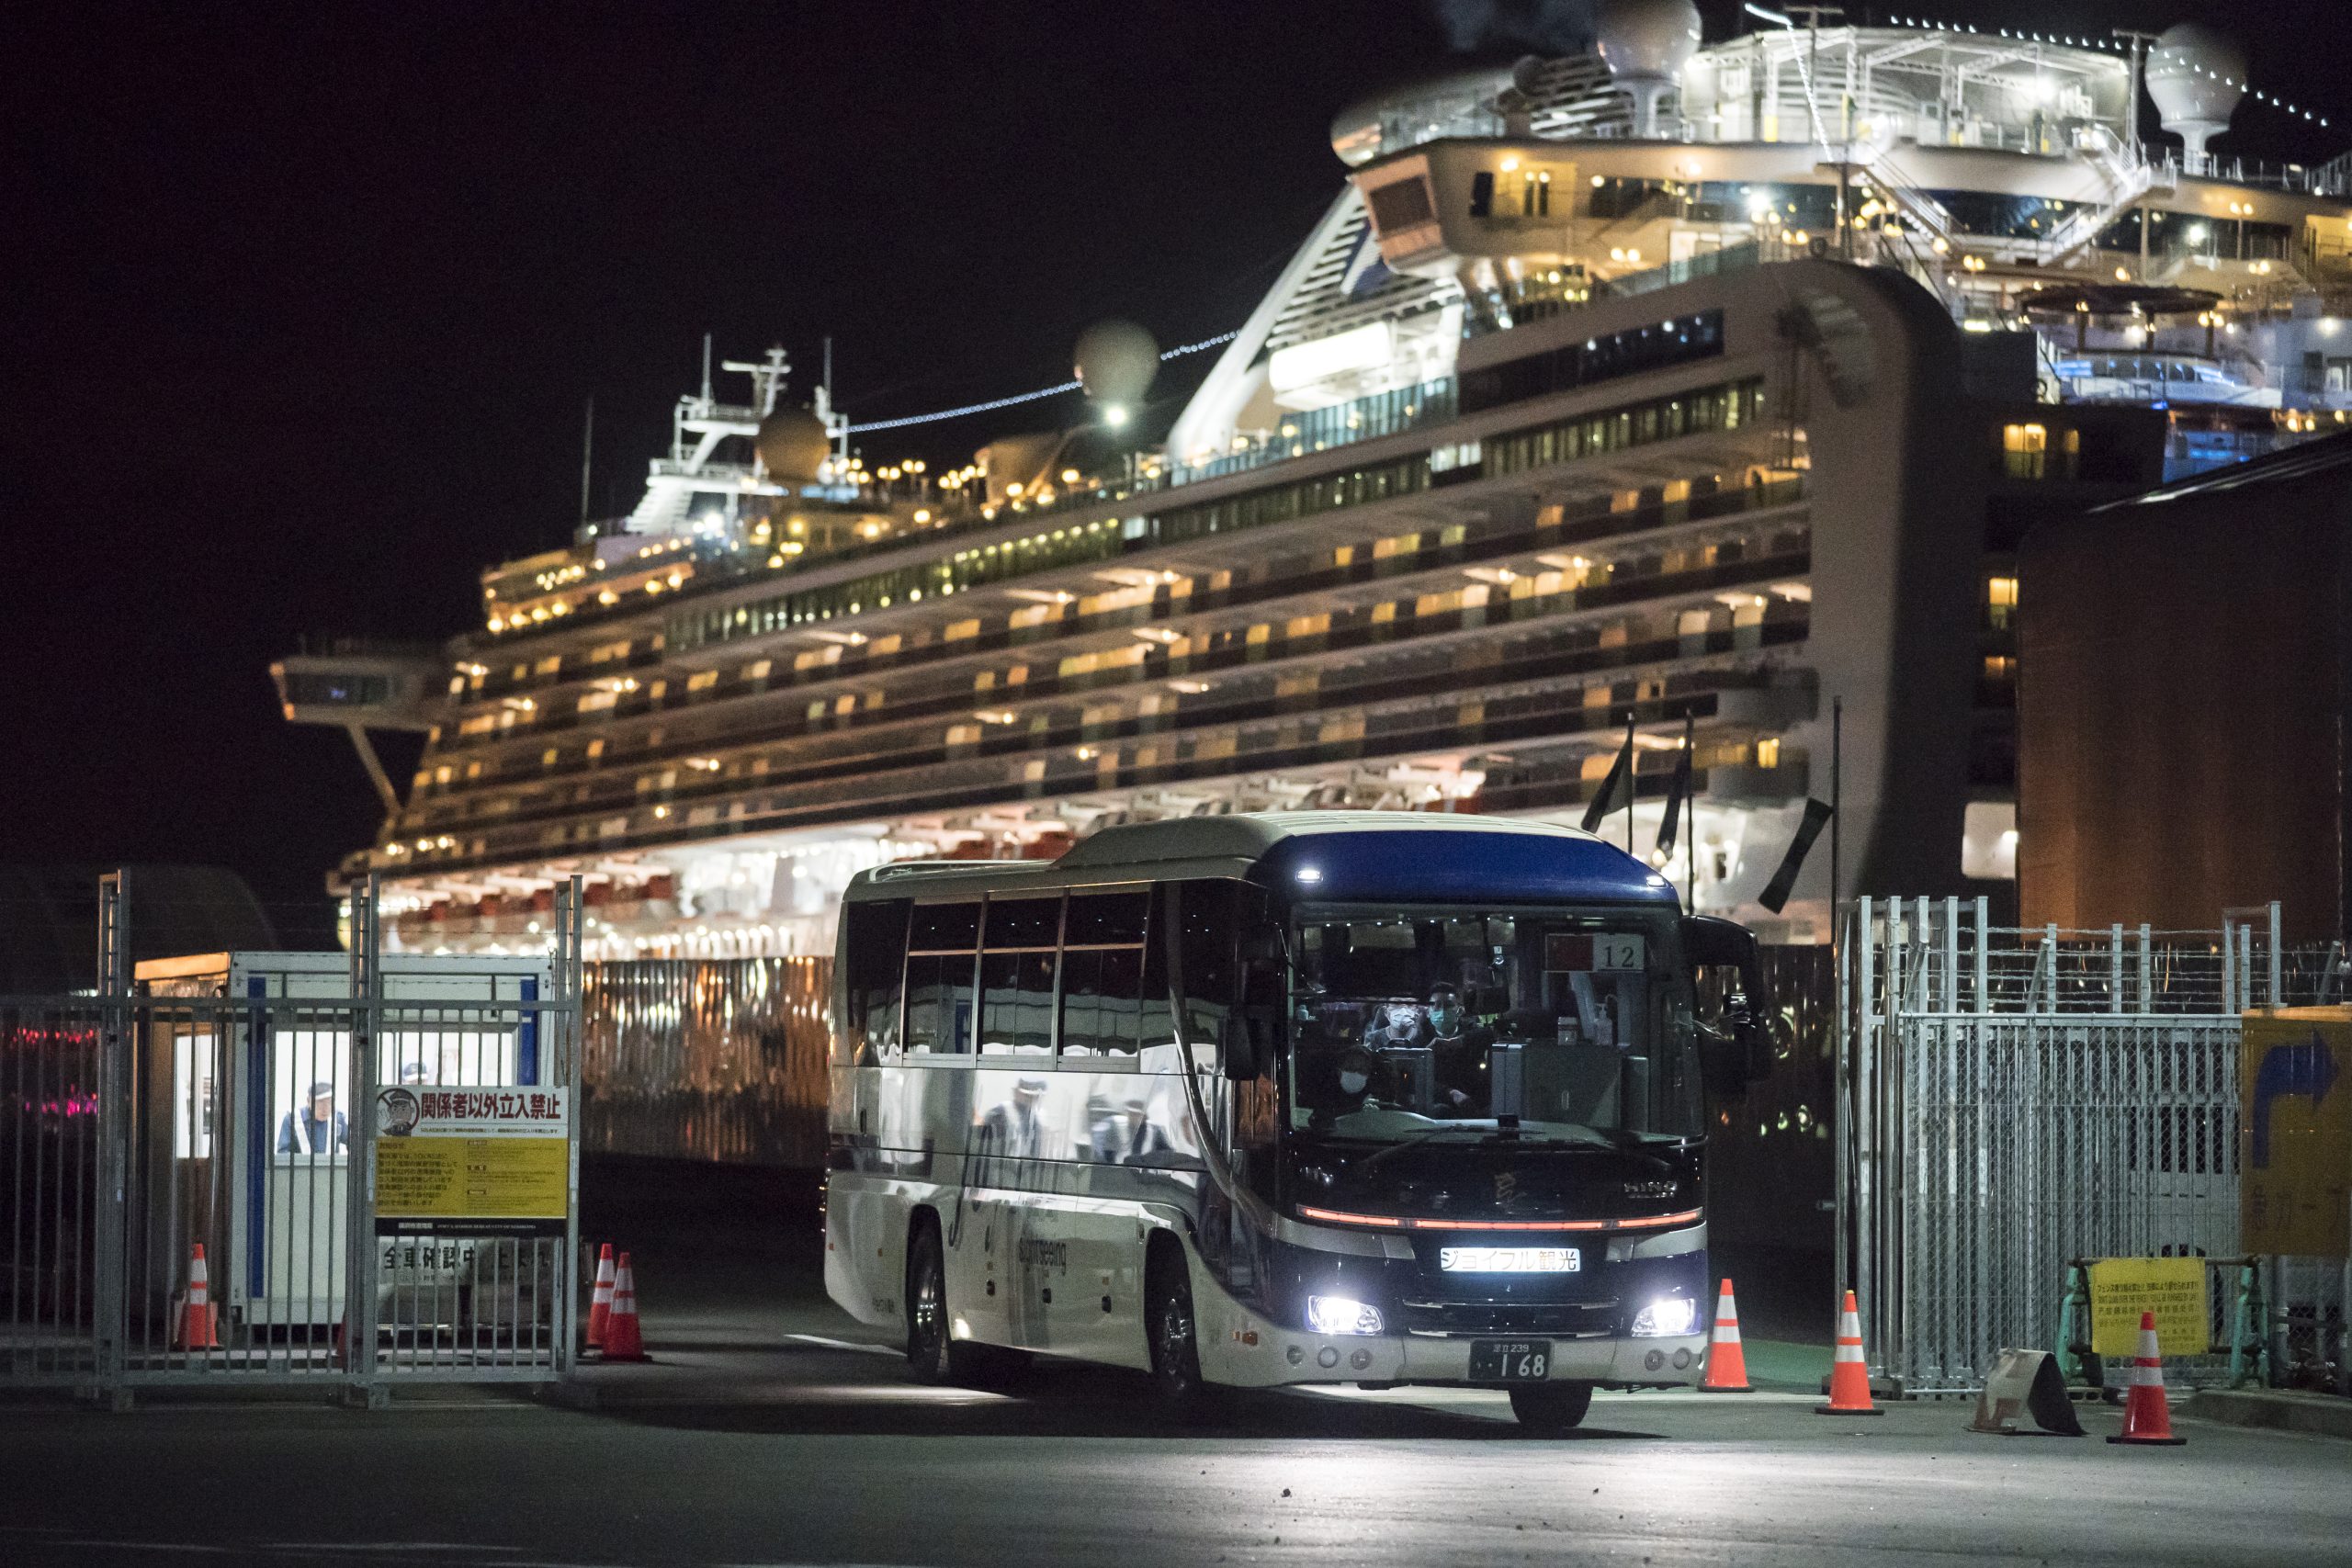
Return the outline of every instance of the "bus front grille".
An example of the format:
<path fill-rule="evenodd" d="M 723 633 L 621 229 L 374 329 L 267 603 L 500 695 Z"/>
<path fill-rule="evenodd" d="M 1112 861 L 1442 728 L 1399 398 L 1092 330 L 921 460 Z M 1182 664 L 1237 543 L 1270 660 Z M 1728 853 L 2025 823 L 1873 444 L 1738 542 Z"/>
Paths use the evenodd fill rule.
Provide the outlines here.
<path fill-rule="evenodd" d="M 1403 1326 L 1408 1334 L 1426 1337 L 1521 1335 L 1561 1338 L 1602 1337 L 1611 1333 L 1618 1303 L 1614 1297 L 1565 1302 L 1510 1300 L 1451 1301 L 1406 1300 L 1401 1303 Z"/>

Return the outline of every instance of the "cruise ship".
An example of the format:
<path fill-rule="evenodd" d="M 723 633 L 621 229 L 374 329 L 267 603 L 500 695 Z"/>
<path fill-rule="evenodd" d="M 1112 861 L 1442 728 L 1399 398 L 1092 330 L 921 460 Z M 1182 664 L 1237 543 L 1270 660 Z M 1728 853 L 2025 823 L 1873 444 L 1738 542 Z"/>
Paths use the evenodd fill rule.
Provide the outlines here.
<path fill-rule="evenodd" d="M 435 656 L 331 647 L 275 667 L 288 717 L 349 728 L 387 799 L 384 828 L 334 878 L 382 875 L 390 942 L 403 951 L 491 953 L 536 942 L 558 877 L 587 878 L 591 957 L 781 957 L 830 953 L 837 894 L 857 870 L 902 857 L 1048 857 L 1107 823 L 1202 813 L 1337 807 L 1582 819 L 1630 744 L 1633 790 L 1612 792 L 1600 830 L 1651 857 L 1700 909 L 1736 916 L 1787 942 L 1826 940 L 1833 900 L 1860 893 L 2009 893 L 2016 870 L 2014 549 L 2032 524 L 2345 424 L 2352 407 L 2352 170 L 2325 116 L 2263 92 L 2229 39 L 2187 25 L 2154 37 L 2010 34 L 1911 17 L 1860 28 L 1747 6 L 1735 35 L 1707 40 L 1688 0 L 1603 5 L 1591 52 L 1435 78 L 1339 115 L 1332 203 L 1172 419 L 1143 417 L 1161 352 L 1141 326 L 1106 323 L 1078 347 L 1082 393 L 1036 403 L 1059 428 L 998 439 L 952 472 L 887 457 L 894 432 L 850 425 L 821 394 L 804 406 L 782 351 L 725 367 L 749 391 L 729 402 L 707 375 L 633 512 L 482 575 L 482 621 Z M 1814 797 L 1837 801 L 1837 853 L 1815 852 L 1781 910 L 1757 903 Z M 2227 152 L 2230 127 L 2256 116 L 2292 119 L 2316 161 L 2262 165 Z M 422 730 L 424 757 L 403 795 L 375 761 L 368 728 Z M 1662 848 L 1666 801 L 1687 768 L 1690 807 Z"/>

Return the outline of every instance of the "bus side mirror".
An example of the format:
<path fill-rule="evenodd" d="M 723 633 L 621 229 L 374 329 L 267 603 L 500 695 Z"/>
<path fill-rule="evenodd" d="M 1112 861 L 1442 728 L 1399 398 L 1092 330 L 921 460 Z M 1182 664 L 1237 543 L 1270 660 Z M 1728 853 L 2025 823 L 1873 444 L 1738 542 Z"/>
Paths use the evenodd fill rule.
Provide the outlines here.
<path fill-rule="evenodd" d="M 1218 1039 L 1220 1068 L 1226 1077 L 1235 1081 L 1251 1081 L 1270 1072 L 1273 1058 L 1273 1018 L 1266 1010 L 1246 1006 L 1227 1015 L 1221 1021 Z"/>
<path fill-rule="evenodd" d="M 1736 922 L 1711 916 L 1690 916 L 1683 920 L 1685 957 L 1694 968 L 1731 968 L 1740 976 L 1740 997 L 1726 1007 L 1723 1029 L 1704 1031 L 1702 1042 L 1702 1070 L 1710 1090 L 1732 1098 L 1743 1093 L 1748 1083 L 1770 1074 L 1773 1047 L 1767 1021 L 1769 1001 L 1762 980 L 1759 949 L 1753 932 Z"/>

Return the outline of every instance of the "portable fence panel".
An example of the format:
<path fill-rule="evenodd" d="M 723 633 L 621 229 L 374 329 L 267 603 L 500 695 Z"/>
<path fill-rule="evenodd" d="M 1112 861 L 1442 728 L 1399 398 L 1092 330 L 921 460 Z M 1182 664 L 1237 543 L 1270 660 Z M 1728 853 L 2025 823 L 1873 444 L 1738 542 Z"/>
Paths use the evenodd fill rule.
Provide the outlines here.
<path fill-rule="evenodd" d="M 5 1235 L 0 1235 L 0 1259 L 6 1266 L 0 1308 L 0 1380 L 21 1384 L 80 1384 L 98 1371 L 98 1203 L 100 1151 L 101 1020 L 95 1006 L 58 1007 L 38 1000 L 0 1000 L 0 1194 L 5 1194 Z"/>
<path fill-rule="evenodd" d="M 405 1381 L 539 1381 L 561 1376 L 572 1363 L 580 1043 L 575 897 L 563 905 L 554 964 L 497 972 L 473 960 L 437 972 L 422 960 L 393 975 L 394 998 L 355 960 L 349 996 L 288 994 L 288 974 L 320 980 L 319 955 L 258 955 L 281 966 L 247 975 L 231 966 L 105 996 L 0 999 L 0 1384 L 125 1393 L 141 1385 L 266 1382 L 380 1393 Z M 390 1175 L 371 1183 L 370 1155 Z"/>
<path fill-rule="evenodd" d="M 1866 1337 L 1885 1373 L 1916 1393 L 1973 1389 L 1997 1349 L 2051 1344 L 2074 1259 L 2097 1257 L 2233 1256 L 2238 1246 L 2240 1020 L 2226 1000 L 2308 1004 L 2341 992 L 2341 950 L 2279 948 L 2275 918 L 2234 921 L 2225 932 L 1991 928 L 1982 902 L 1858 900 L 1841 960 L 1839 1236 L 1863 1303 Z M 2176 1370 L 2191 1382 L 2223 1375 L 2224 1358 L 2187 1358 Z M 2232 1281 L 2216 1276 L 2212 1326 L 2226 1333 Z"/>
<path fill-rule="evenodd" d="M 1905 1167 L 1892 1204 L 1899 1271 L 1892 1281 L 1896 1309 L 1884 1327 L 1885 1371 L 1917 1392 L 1973 1389 L 1997 1349 L 2050 1344 L 2073 1258 L 2114 1256 L 2228 1256 L 2236 1250 L 2236 1022 L 2214 1020 L 1919 1014 L 1901 1019 L 1895 1045 L 1905 1085 L 1898 1141 Z M 2216 1367 L 2183 1364 L 2190 1377 Z"/>

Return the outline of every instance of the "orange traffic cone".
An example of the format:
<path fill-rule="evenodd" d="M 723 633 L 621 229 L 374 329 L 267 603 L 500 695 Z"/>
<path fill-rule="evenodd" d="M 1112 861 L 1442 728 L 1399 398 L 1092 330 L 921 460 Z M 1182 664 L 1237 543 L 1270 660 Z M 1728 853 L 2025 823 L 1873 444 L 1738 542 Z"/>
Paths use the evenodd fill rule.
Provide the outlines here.
<path fill-rule="evenodd" d="M 610 1312 L 605 1329 L 603 1355 L 605 1361 L 642 1361 L 650 1359 L 643 1348 L 630 1256 L 626 1250 L 619 1254 Z"/>
<path fill-rule="evenodd" d="M 194 1243 L 188 1272 L 188 1287 L 182 1298 L 171 1348 L 181 1351 L 220 1348 L 217 1309 L 209 1301 L 209 1272 L 204 1244 Z"/>
<path fill-rule="evenodd" d="M 1846 1291 L 1839 1316 L 1829 1387 L 1829 1404 L 1815 1407 L 1819 1414 L 1876 1416 L 1882 1414 L 1872 1404 L 1864 1356 L 1856 1293 L 1851 1289 Z"/>
<path fill-rule="evenodd" d="M 601 1348 L 605 1344 L 613 1299 L 615 1278 L 614 1249 L 610 1242 L 602 1245 L 595 1276 L 586 1333 L 586 1345 L 591 1348 Z"/>
<path fill-rule="evenodd" d="M 1707 1358 L 1705 1376 L 1698 1390 L 1702 1393 L 1754 1393 L 1747 1381 L 1732 1282 L 1727 1277 L 1722 1280 Z"/>
<path fill-rule="evenodd" d="M 2107 1438 L 2109 1443 L 2159 1446 L 2183 1446 L 2187 1440 L 2173 1434 L 2169 1425 L 2168 1407 L 2163 1381 L 2157 1333 L 2153 1311 L 2143 1311 L 2138 1348 L 2125 1405 L 2123 1432 Z"/>

